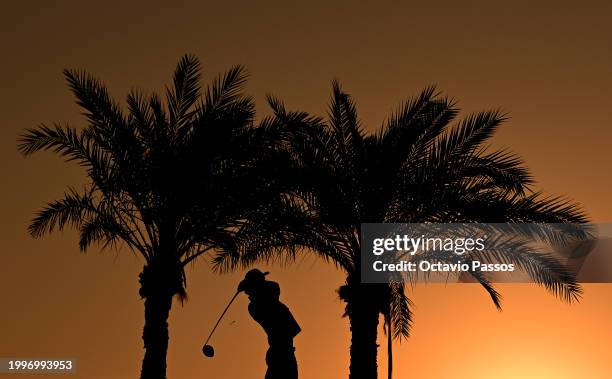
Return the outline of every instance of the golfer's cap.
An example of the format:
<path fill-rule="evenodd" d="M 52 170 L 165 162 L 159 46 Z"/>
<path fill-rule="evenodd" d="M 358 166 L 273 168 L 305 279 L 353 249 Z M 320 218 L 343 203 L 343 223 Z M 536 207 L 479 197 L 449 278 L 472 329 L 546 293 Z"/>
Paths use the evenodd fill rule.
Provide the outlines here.
<path fill-rule="evenodd" d="M 265 280 L 265 276 L 266 276 L 270 273 L 268 272 L 262 272 L 261 270 L 257 269 L 252 269 L 245 274 L 245 276 L 244 280 L 249 282 L 253 281 L 253 282 L 257 281 L 261 281 Z"/>

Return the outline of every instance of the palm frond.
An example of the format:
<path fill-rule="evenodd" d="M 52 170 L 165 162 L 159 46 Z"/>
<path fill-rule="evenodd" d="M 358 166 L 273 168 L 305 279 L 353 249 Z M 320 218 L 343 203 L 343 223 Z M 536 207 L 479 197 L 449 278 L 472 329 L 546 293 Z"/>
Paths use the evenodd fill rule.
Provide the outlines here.
<path fill-rule="evenodd" d="M 441 98 L 433 86 L 425 89 L 417 97 L 402 104 L 387 120 L 381 129 L 378 140 L 385 150 L 392 150 L 387 154 L 391 159 L 385 164 L 391 164 L 395 170 L 398 164 L 408 165 L 412 164 L 413 160 L 418 159 L 445 130 L 458 113 L 458 109 L 454 100 L 447 98 Z"/>
<path fill-rule="evenodd" d="M 207 88 L 204 94 L 204 101 L 201 112 L 205 114 L 211 114 L 216 111 L 225 109 L 225 108 L 243 97 L 244 84 L 248 78 L 248 74 L 246 70 L 243 66 L 238 65 L 231 68 L 225 73 L 216 77 L 211 86 Z"/>
<path fill-rule="evenodd" d="M 487 154 L 477 152 L 452 163 L 447 167 L 446 171 L 449 177 L 459 180 L 473 181 L 474 185 L 478 186 L 478 190 L 483 191 L 494 189 L 498 189 L 504 191 L 509 191 L 518 195 L 524 195 L 529 190 L 530 186 L 533 182 L 533 178 L 519 157 L 505 150 L 501 150 Z"/>
<path fill-rule="evenodd" d="M 47 204 L 48 205 L 37 213 L 28 228 L 30 233 L 34 237 L 39 237 L 46 233 L 51 233 L 56 227 L 62 231 L 66 225 L 74 227 L 78 227 L 83 224 L 88 217 L 96 212 L 91 191 L 77 192 L 74 188 L 69 188 L 62 199 L 56 200 Z"/>
<path fill-rule="evenodd" d="M 486 290 L 490 297 L 496 308 L 501 311 L 502 307 L 501 303 L 502 297 L 500 293 L 495 289 L 493 285 L 484 273 L 479 271 L 470 271 L 470 275 L 477 280 L 480 285 Z"/>
<path fill-rule="evenodd" d="M 152 94 L 149 99 L 149 107 L 151 108 L 153 115 L 153 119 L 154 121 L 151 126 L 154 128 L 155 138 L 158 143 L 162 141 L 169 142 L 169 137 L 168 124 L 169 122 L 167 114 L 162 102 L 157 94 Z"/>
<path fill-rule="evenodd" d="M 27 156 L 43 150 L 51 150 L 63 157 L 66 157 L 68 161 L 78 160 L 83 164 L 87 164 L 86 143 L 86 136 L 78 131 L 74 128 L 67 126 L 62 126 L 55 123 L 52 128 L 43 124 L 36 128 L 26 129 L 26 133 L 23 134 L 18 141 L 18 150 L 23 154 Z"/>
<path fill-rule="evenodd" d="M 82 252 L 85 252 L 93 243 L 102 243 L 102 249 L 114 246 L 121 240 L 123 236 L 128 235 L 130 232 L 122 228 L 111 215 L 104 212 L 97 212 L 97 213 L 82 223 L 79 229 L 79 247 Z M 128 245 L 131 249 L 135 248 L 129 244 Z"/>
<path fill-rule="evenodd" d="M 432 161 L 438 162 L 441 166 L 444 162 L 466 156 L 478 149 L 491 137 L 497 129 L 507 118 L 500 110 L 490 111 L 482 112 L 470 115 L 459 123 L 457 127 L 452 129 L 445 135 L 440 137 L 432 147 L 430 152 Z"/>
<path fill-rule="evenodd" d="M 486 249 L 480 251 L 475 249 L 465 256 L 466 259 L 489 263 L 512 264 L 519 270 L 527 274 L 536 283 L 542 286 L 554 295 L 567 302 L 577 301 L 581 296 L 582 290 L 573 273 L 553 255 L 533 246 L 532 240 L 514 235 L 497 235 L 488 239 Z M 457 256 L 451 252 L 431 250 L 406 258 L 410 260 L 422 259 L 434 262 L 436 261 L 450 263 L 456 262 Z M 492 286 L 487 277 L 478 272 L 468 272 L 488 291 L 497 307 L 500 308 L 500 296 Z"/>
<path fill-rule="evenodd" d="M 513 263 L 520 269 L 527 273 L 537 283 L 543 286 L 552 293 L 565 301 L 570 302 L 578 300 L 582 294 L 582 290 L 573 273 L 555 257 L 552 255 L 535 250 L 529 246 L 529 242 L 515 238 L 500 239 L 494 242 L 493 247 L 487 249 L 482 252 L 476 252 L 474 256 L 488 262 Z"/>
<path fill-rule="evenodd" d="M 89 121 L 90 125 L 106 137 L 111 137 L 113 129 L 121 126 L 125 126 L 125 119 L 118 104 L 111 98 L 105 85 L 89 74 L 83 71 L 66 69 L 63 73 L 69 86 L 76 98 L 77 104 L 83 108 L 85 112 L 84 114 Z"/>
<path fill-rule="evenodd" d="M 287 263 L 294 260 L 298 251 L 309 250 L 325 260 L 349 271 L 354 269 L 355 261 L 353 250 L 347 243 L 347 236 L 343 235 L 339 226 L 330 227 L 318 221 L 318 216 L 309 212 L 312 211 L 296 198 L 288 196 L 281 199 L 282 205 L 262 207 L 253 211 L 241 224 L 234 237 L 237 249 L 232 252 L 221 251 L 215 256 L 213 263 L 216 270 L 222 272 L 233 270 L 239 267 L 248 267 L 257 262 L 276 263 Z"/>
<path fill-rule="evenodd" d="M 200 99 L 200 61 L 193 55 L 188 54 L 182 57 L 176 67 L 173 78 L 173 88 L 166 88 L 166 95 L 168 106 L 170 124 L 176 128 L 180 128 L 185 120 L 190 114 L 189 109 Z"/>
<path fill-rule="evenodd" d="M 143 93 L 137 90 L 131 90 L 128 95 L 126 100 L 129 112 L 128 119 L 128 124 L 130 124 L 142 142 L 143 146 L 151 147 L 153 143 L 153 134 L 152 125 L 154 124 L 154 120 L 152 110 L 146 97 Z"/>
<path fill-rule="evenodd" d="M 400 139 L 402 139 L 402 135 L 407 132 L 411 132 L 415 128 L 413 124 L 421 119 L 425 109 L 430 105 L 432 101 L 438 97 L 438 94 L 435 86 L 429 86 L 424 89 L 414 98 L 402 103 L 398 109 L 391 114 L 384 124 L 379 133 L 379 137 L 382 141 L 386 141 L 388 145 L 396 143 Z M 427 122 L 418 126 L 428 127 Z M 416 129 L 414 132 L 418 132 Z"/>
<path fill-rule="evenodd" d="M 28 129 L 24 135 L 20 138 L 18 148 L 23 154 L 28 155 L 44 150 L 50 150 L 65 158 L 67 162 L 75 161 L 87 169 L 89 177 L 91 178 L 94 185 L 103 190 L 107 190 L 109 185 L 114 163 L 111 157 L 92 139 L 90 134 L 85 132 L 80 133 L 75 129 L 67 126 L 63 127 L 55 124 L 53 128 L 42 125 L 36 129 Z"/>
<path fill-rule="evenodd" d="M 410 331 L 412 327 L 413 319 L 413 312 L 412 310 L 413 304 L 409 298 L 405 295 L 405 285 L 402 283 L 389 283 L 390 300 L 389 298 L 390 321 L 392 326 L 393 338 L 400 340 L 410 337 Z"/>
<path fill-rule="evenodd" d="M 354 172 L 351 166 L 359 161 L 363 158 L 363 140 L 364 138 L 363 129 L 359 121 L 355 103 L 347 93 L 343 92 L 341 85 L 336 79 L 332 84 L 332 96 L 329 107 L 328 114 L 329 122 L 330 126 L 333 131 L 334 144 L 329 147 L 337 150 L 336 154 L 344 168 Z"/>

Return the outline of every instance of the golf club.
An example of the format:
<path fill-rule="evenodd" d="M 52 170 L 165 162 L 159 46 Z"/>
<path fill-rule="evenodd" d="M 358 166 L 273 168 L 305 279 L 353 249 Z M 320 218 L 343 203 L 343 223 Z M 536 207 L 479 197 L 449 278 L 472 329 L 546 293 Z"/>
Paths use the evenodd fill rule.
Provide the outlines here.
<path fill-rule="evenodd" d="M 217 321 L 205 342 L 205 343 L 202 349 L 203 354 L 207 357 L 214 357 L 214 348 L 210 345 L 208 343 L 214 332 L 222 319 L 233 302 L 240 292 L 239 291 L 234 294 L 234 295 L 227 305 Z"/>

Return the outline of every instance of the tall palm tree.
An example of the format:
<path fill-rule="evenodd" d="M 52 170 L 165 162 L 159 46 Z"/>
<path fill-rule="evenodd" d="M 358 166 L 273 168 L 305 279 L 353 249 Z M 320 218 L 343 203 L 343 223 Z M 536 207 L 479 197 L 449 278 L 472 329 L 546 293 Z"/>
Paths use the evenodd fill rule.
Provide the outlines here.
<path fill-rule="evenodd" d="M 140 296 L 144 299 L 145 323 L 142 335 L 145 351 L 140 378 L 157 379 L 166 378 L 166 356 L 169 338 L 167 321 L 174 296 L 184 299 L 186 286 L 185 266 L 212 249 L 232 249 L 233 234 L 245 211 L 264 203 L 267 196 L 277 196 L 268 173 L 278 168 L 270 164 L 272 158 L 277 155 L 274 139 L 278 137 L 270 127 L 254 125 L 254 101 L 242 92 L 246 77 L 244 68 L 237 66 L 217 77 L 202 95 L 200 87 L 200 63 L 193 55 L 181 57 L 174 74 L 172 87 L 166 87 L 165 102 L 157 95 L 146 96 L 137 91 L 131 91 L 127 97 L 127 112 L 111 98 L 105 86 L 87 73 L 70 69 L 63 72 L 88 122 L 83 129 L 55 124 L 26 130 L 19 141 L 18 149 L 25 155 L 48 149 L 69 161 L 74 161 L 86 169 L 87 182 L 81 190 L 70 188 L 63 198 L 51 202 L 38 213 L 28 228 L 34 238 L 68 226 L 77 229 L 80 234 L 79 247 L 84 252 L 93 244 L 130 250 L 142 256 L 145 263 L 140 276 Z"/>
<path fill-rule="evenodd" d="M 412 318 L 409 300 L 403 283 L 361 284 L 361 223 L 434 223 L 443 222 L 466 223 L 494 222 L 523 223 L 581 223 L 587 220 L 577 206 L 559 197 L 545 197 L 531 190 L 532 178 L 520 159 L 506 150 L 492 151 L 485 145 L 506 118 L 498 110 L 474 114 L 451 126 L 458 113 L 455 101 L 440 96 L 433 87 L 426 89 L 414 99 L 403 104 L 383 125 L 378 133 L 367 134 L 360 123 L 354 102 L 335 80 L 327 119 L 312 117 L 303 112 L 288 112 L 279 100 L 268 98 L 278 125 L 293 126 L 291 147 L 296 171 L 291 177 L 293 193 L 284 197 L 282 206 L 266 208 L 259 216 L 242 226 L 241 234 L 245 236 L 239 253 L 216 255 L 215 262 L 219 271 L 228 270 L 262 261 L 293 258 L 306 247 L 346 273 L 346 283 L 338 290 L 340 298 L 345 302 L 351 330 L 350 379 L 377 378 L 377 327 L 382 313 L 391 348 L 391 336 L 400 339 L 408 337 Z M 566 301 L 576 300 L 582 290 L 563 265 L 547 254 L 537 254 L 521 243 L 501 245 L 492 255 L 505 262 L 511 262 L 528 273 L 535 281 Z M 565 236 L 583 238 L 587 233 L 580 227 L 559 230 L 552 226 L 538 237 L 549 244 Z M 497 307 L 501 306 L 499 294 L 485 276 L 474 272 L 475 279 L 484 287 Z M 484 253 L 481 259 L 490 261 L 492 257 Z M 529 234 L 525 229 L 518 233 Z"/>

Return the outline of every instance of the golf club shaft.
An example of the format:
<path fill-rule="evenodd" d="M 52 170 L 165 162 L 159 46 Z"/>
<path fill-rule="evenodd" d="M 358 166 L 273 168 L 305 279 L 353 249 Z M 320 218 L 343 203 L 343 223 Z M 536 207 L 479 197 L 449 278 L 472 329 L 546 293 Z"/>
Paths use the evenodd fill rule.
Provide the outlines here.
<path fill-rule="evenodd" d="M 204 345 L 207 345 L 210 339 L 220 322 L 231 305 L 240 292 L 236 292 L 226 307 L 217 321 L 205 342 Z"/>

